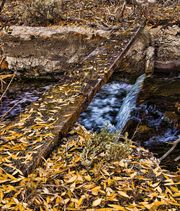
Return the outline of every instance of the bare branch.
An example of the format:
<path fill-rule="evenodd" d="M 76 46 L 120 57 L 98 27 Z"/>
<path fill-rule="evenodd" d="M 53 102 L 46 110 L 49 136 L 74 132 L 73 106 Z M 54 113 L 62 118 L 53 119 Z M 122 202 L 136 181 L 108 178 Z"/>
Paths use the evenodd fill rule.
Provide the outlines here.
<path fill-rule="evenodd" d="M 0 97 L 0 101 L 1 103 L 2 99 L 8 90 L 11 84 L 12 83 L 15 76 L 15 75 L 14 73 L 10 81 L 2 95 Z"/>
<path fill-rule="evenodd" d="M 180 141 L 180 139 L 179 139 L 174 142 L 172 147 L 159 159 L 161 161 L 167 157 L 176 147 L 177 145 Z M 174 160 L 178 160 L 180 158 L 178 157 Z"/>
<path fill-rule="evenodd" d="M 177 162 L 179 159 L 180 161 L 180 156 L 179 156 L 175 159 L 173 160 Z"/>

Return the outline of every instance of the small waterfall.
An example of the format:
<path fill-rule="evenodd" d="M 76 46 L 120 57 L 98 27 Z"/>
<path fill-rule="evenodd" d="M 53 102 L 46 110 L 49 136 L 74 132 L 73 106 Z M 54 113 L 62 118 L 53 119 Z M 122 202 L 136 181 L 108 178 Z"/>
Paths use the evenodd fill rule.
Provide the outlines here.
<path fill-rule="evenodd" d="M 85 126 L 88 130 L 96 131 L 100 131 L 103 127 L 107 126 L 109 130 L 109 131 L 113 132 L 116 131 L 115 124 L 116 126 L 116 117 L 120 109 L 124 99 L 131 89 L 132 85 L 123 82 L 115 81 L 114 81 L 103 86 L 102 88 L 96 95 L 88 107 L 86 111 L 87 112 L 82 113 L 79 120 L 81 124 Z"/>
<path fill-rule="evenodd" d="M 116 128 L 116 129 L 120 131 L 121 132 L 125 126 L 127 122 L 131 116 L 131 114 L 136 108 L 136 103 L 137 97 L 142 86 L 145 78 L 145 74 L 144 74 L 137 78 L 135 85 L 134 84 L 129 92 L 125 98 L 118 114 L 116 118 L 116 123 L 117 121 Z"/>

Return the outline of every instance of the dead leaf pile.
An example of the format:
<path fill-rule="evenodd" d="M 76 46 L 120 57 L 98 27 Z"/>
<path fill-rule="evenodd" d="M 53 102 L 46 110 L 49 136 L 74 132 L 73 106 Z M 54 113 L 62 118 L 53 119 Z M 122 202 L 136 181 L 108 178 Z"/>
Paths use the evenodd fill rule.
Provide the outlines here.
<path fill-rule="evenodd" d="M 178 172 L 175 174 L 171 174 L 167 171 L 163 170 L 159 167 L 158 160 L 153 157 L 152 154 L 142 148 L 131 146 L 133 152 L 125 159 L 107 161 L 101 157 L 89 168 L 85 168 L 81 163 L 81 154 L 85 145 L 87 140 L 91 139 L 91 134 L 87 132 L 82 126 L 77 126 L 70 133 L 68 138 L 64 140 L 61 146 L 54 152 L 50 158 L 45 161 L 42 167 L 37 168 L 35 172 L 31 174 L 26 178 L 20 177 L 16 178 L 12 175 L 5 174 L 1 168 L 0 205 L 1 209 L 8 210 L 35 210 L 38 208 L 41 210 L 117 210 L 173 210 L 178 210 L 180 197 L 178 186 L 180 184 L 179 179 Z"/>

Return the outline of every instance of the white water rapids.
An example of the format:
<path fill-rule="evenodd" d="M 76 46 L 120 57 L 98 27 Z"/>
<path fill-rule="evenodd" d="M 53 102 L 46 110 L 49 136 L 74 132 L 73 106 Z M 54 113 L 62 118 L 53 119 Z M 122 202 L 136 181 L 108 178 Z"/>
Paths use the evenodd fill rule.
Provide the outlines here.
<path fill-rule="evenodd" d="M 81 114 L 80 121 L 86 128 L 90 130 L 97 131 L 106 126 L 108 127 L 110 131 L 117 131 L 115 130 L 121 131 L 124 127 L 131 116 L 131 114 L 136 107 L 136 100 L 146 75 L 141 75 L 136 81 L 135 85 L 131 85 L 123 82 L 113 82 L 105 85 L 95 97 L 87 109 L 87 111 Z"/>

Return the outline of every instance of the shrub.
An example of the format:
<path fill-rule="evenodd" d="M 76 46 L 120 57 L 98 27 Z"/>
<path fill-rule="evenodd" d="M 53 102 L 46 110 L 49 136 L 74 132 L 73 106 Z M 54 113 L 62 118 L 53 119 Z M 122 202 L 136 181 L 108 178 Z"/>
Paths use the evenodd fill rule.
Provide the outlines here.
<path fill-rule="evenodd" d="M 123 137 L 123 142 L 119 141 L 119 134 L 117 133 L 112 133 L 108 132 L 107 128 L 103 128 L 100 133 L 95 133 L 91 139 L 87 141 L 87 143 L 84 148 L 81 155 L 81 161 L 82 165 L 87 166 L 89 166 L 100 159 L 102 160 L 103 159 L 107 161 L 116 160 L 120 160 L 124 158 L 127 158 L 128 156 L 132 151 L 131 145 L 132 143 L 130 140 L 125 137 Z"/>

